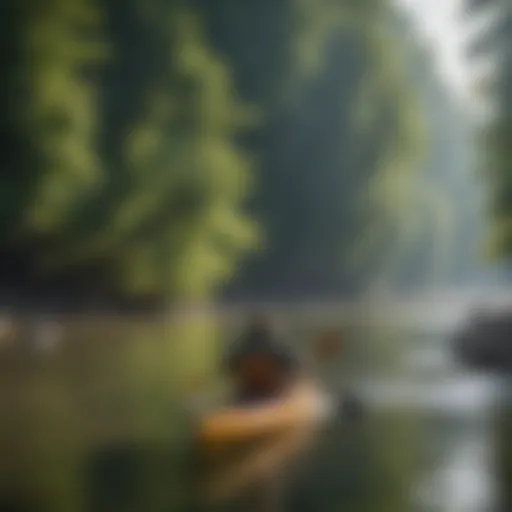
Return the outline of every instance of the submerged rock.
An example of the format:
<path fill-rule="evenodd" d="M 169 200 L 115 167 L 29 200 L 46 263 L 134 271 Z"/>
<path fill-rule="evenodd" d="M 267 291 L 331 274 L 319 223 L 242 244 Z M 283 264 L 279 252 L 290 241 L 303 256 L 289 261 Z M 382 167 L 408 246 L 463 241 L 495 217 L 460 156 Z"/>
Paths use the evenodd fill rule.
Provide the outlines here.
<path fill-rule="evenodd" d="M 470 368 L 497 373 L 512 373 L 512 311 L 482 311 L 472 315 L 468 321 L 455 333 L 452 339 L 453 349 L 458 361 Z"/>

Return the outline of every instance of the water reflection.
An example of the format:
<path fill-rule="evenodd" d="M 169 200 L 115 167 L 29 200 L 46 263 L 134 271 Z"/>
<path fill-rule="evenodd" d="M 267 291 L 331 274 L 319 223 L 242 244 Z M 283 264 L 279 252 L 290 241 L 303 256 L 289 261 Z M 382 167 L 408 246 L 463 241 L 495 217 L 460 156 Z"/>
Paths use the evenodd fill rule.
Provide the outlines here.
<path fill-rule="evenodd" d="M 192 368 L 207 368 L 207 363 L 196 358 L 208 353 L 201 349 L 205 332 L 197 332 L 197 345 L 188 352 L 170 339 L 166 326 L 130 328 L 130 335 L 110 326 L 107 345 L 90 324 L 68 328 L 53 357 L 46 351 L 2 357 L 0 403 L 2 418 L 10 418 L 0 429 L 0 511 L 8 510 L 80 512 L 153 512 L 184 511 L 193 491 L 188 478 L 193 462 L 177 407 L 181 378 Z M 361 427 L 351 428 L 341 424 L 331 425 L 319 440 L 318 446 L 289 494 L 289 511 L 303 512 L 497 512 L 497 476 L 494 472 L 495 413 L 500 399 L 498 383 L 491 379 L 461 370 L 444 347 L 442 332 L 422 328 L 421 336 L 414 333 L 379 332 L 377 338 L 364 334 L 369 344 L 362 360 L 374 356 L 371 366 L 355 384 L 367 402 L 368 416 Z M 169 342 L 147 342 L 164 335 Z M 500 467 L 507 468 L 511 462 L 503 460 Z M 184 359 L 194 364 L 185 368 Z"/>
<path fill-rule="evenodd" d="M 412 349 L 405 359 L 407 363 L 403 369 L 407 376 L 399 376 L 378 382 L 367 382 L 362 385 L 366 398 L 373 402 L 374 406 L 387 409 L 402 407 L 422 413 L 424 427 L 423 442 L 427 447 L 427 456 L 423 468 L 418 468 L 417 481 L 412 487 L 411 510 L 430 512 L 494 512 L 497 506 L 494 469 L 493 450 L 494 433 L 492 420 L 498 397 L 499 384 L 491 378 L 462 371 L 453 361 L 448 352 L 441 347 L 424 350 Z"/>

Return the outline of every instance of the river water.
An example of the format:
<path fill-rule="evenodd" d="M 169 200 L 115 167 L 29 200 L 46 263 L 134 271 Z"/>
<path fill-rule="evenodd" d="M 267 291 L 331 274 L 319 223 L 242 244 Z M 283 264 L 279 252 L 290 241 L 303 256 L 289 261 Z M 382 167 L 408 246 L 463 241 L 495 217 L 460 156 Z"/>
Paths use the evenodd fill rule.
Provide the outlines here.
<path fill-rule="evenodd" d="M 495 378 L 467 370 L 454 361 L 448 340 L 461 317 L 462 308 L 455 313 L 447 308 L 429 318 L 424 315 L 425 308 L 419 308 L 420 316 L 409 315 L 409 325 L 397 325 L 389 314 L 378 319 L 381 324 L 365 328 L 361 338 L 366 347 L 362 360 L 373 358 L 373 363 L 356 369 L 350 381 L 362 398 L 368 413 L 363 426 L 355 429 L 337 428 L 326 436 L 313 464 L 318 466 L 301 484 L 302 488 L 290 510 L 297 512 L 315 511 L 374 512 L 498 512 L 500 491 L 497 487 L 498 478 L 495 459 L 496 413 L 500 404 L 501 386 Z M 331 365 L 335 376 L 342 373 L 333 361 Z M 378 343 L 385 348 L 383 353 L 377 347 Z M 375 345 L 375 338 L 383 338 Z"/>
<path fill-rule="evenodd" d="M 191 448 L 174 443 L 182 424 L 176 420 L 183 409 L 178 404 L 180 396 L 168 407 L 173 371 L 181 368 L 181 352 L 172 358 L 179 362 L 172 367 L 163 355 L 166 344 L 147 343 L 151 336 L 168 334 L 158 326 L 143 326 L 132 335 L 141 337 L 129 344 L 126 327 L 104 334 L 102 325 L 89 329 L 89 321 L 86 327 L 71 326 L 65 334 L 70 339 L 61 352 L 46 341 L 55 330 L 44 330 L 43 350 L 31 355 L 6 352 L 0 406 L 7 421 L 0 432 L 0 510 L 4 510 L 1 491 L 7 489 L 6 503 L 30 496 L 25 487 L 34 493 L 37 503 L 46 498 L 48 505 L 15 509 L 109 512 L 164 512 L 185 510 L 173 504 L 188 500 L 189 491 L 182 476 L 189 464 L 184 458 Z M 292 512 L 507 512 L 511 508 L 499 509 L 495 456 L 495 414 L 500 404 L 500 385 L 492 378 L 464 370 L 452 358 L 447 341 L 454 326 L 451 315 L 441 327 L 430 317 L 422 324 L 404 329 L 389 325 L 361 335 L 362 340 L 378 339 L 370 342 L 349 380 L 365 401 L 368 416 L 353 429 L 341 424 L 327 432 L 300 482 L 292 492 Z M 313 320 L 305 314 L 291 314 L 291 324 L 304 331 L 303 338 L 311 340 L 313 331 L 342 323 L 335 310 L 328 319 Z M 12 497 L 13 480 L 23 490 Z M 333 364 L 334 377 L 347 375 Z M 103 452 L 113 442 L 112 454 Z M 195 356 L 203 353 L 194 345 Z M 112 332 L 120 339 L 114 344 Z"/>
<path fill-rule="evenodd" d="M 426 343 L 413 347 L 405 355 L 401 369 L 392 376 L 379 379 L 366 379 L 358 386 L 371 408 L 391 411 L 401 409 L 420 415 L 422 426 L 421 442 L 424 446 L 424 456 L 420 465 L 415 468 L 415 476 L 410 486 L 410 501 L 409 510 L 421 512 L 494 512 L 498 509 L 494 454 L 495 431 L 493 427 L 493 418 L 499 402 L 500 388 L 498 383 L 490 377 L 471 373 L 461 368 L 453 361 L 449 350 L 442 342 L 429 340 L 427 335 Z"/>

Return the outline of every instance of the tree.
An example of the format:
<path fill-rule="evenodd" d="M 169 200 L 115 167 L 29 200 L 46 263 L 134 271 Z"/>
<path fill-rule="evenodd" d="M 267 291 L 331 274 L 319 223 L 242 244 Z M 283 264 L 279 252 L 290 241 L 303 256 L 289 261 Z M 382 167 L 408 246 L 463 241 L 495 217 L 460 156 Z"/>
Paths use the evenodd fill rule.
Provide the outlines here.
<path fill-rule="evenodd" d="M 495 106 L 493 115 L 484 127 L 481 147 L 485 156 L 481 160 L 483 175 L 486 180 L 488 193 L 487 202 L 490 224 L 489 236 L 486 247 L 487 254 L 494 258 L 508 258 L 512 252 L 512 232 L 510 218 L 512 205 L 511 152 L 509 140 L 512 132 L 512 38 L 509 31 L 512 26 L 512 3 L 508 0 L 474 0 L 466 2 L 467 13 L 474 17 L 482 17 L 496 13 L 496 21 L 486 30 L 476 36 L 468 51 L 473 59 L 482 58 L 498 63 L 496 73 L 479 85 L 481 97 Z"/>
<path fill-rule="evenodd" d="M 242 141 L 258 158 L 256 177 L 257 191 L 249 207 L 261 221 L 266 239 L 261 251 L 242 268 L 240 276 L 227 293 L 231 296 L 305 295 L 338 293 L 359 288 L 378 273 L 393 256 L 407 229 L 404 220 L 414 220 L 414 203 L 411 192 L 414 185 L 414 169 L 421 144 L 421 132 L 413 97 L 401 68 L 402 63 L 390 26 L 390 15 L 385 2 L 326 1 L 322 2 L 242 2 L 234 3 L 219 1 L 199 2 L 207 20 L 213 44 L 233 65 L 235 80 L 242 98 L 261 107 L 266 115 L 264 123 Z"/>
<path fill-rule="evenodd" d="M 10 95 L 14 112 L 23 112 L 21 125 L 17 115 L 6 131 L 17 136 L 18 159 L 13 157 L 5 181 L 14 192 L 4 211 L 14 219 L 11 232 L 3 240 L 4 252 L 16 263 L 17 273 L 31 283 L 36 278 L 83 285 L 95 290 L 139 296 L 201 297 L 236 274 L 240 255 L 254 247 L 256 231 L 244 209 L 260 221 L 267 234 L 258 257 L 244 264 L 229 290 L 235 294 L 327 293 L 359 289 L 401 261 L 404 243 L 419 226 L 413 191 L 419 184 L 414 172 L 422 138 L 413 94 L 404 75 L 387 4 L 384 0 L 351 1 L 347 0 L 240 1 L 228 0 L 163 1 L 52 1 L 39 8 L 29 0 L 17 11 L 13 0 L 7 10 L 23 41 L 16 64 L 22 96 Z M 235 92 L 259 114 L 259 118 L 235 99 Z M 249 194 L 254 176 L 255 194 Z M 14 172 L 17 165 L 25 174 Z"/>
<path fill-rule="evenodd" d="M 26 152 L 30 160 L 21 164 L 33 178 L 27 183 L 26 174 L 17 176 L 14 163 L 4 174 L 19 190 L 12 201 L 21 217 L 15 222 L 16 248 L 23 247 L 35 263 L 20 270 L 33 279 L 35 274 L 64 276 L 73 283 L 82 276 L 93 277 L 95 287 L 136 295 L 155 294 L 184 297 L 199 297 L 232 272 L 231 264 L 252 241 L 253 229 L 238 208 L 248 189 L 248 161 L 234 145 L 234 136 L 244 127 L 247 112 L 234 100 L 227 70 L 210 49 L 203 36 L 200 20 L 181 2 L 104 1 L 98 6 L 87 0 L 68 2 L 53 0 L 42 6 L 25 0 L 19 29 L 24 41 L 19 64 L 24 95 L 16 99 L 16 108 L 22 112 L 20 152 Z"/>
<path fill-rule="evenodd" d="M 446 286 L 475 280 L 480 269 L 477 248 L 484 228 L 480 215 L 482 195 L 474 168 L 475 155 L 474 140 L 476 131 L 471 114 L 455 99 L 434 68 L 435 56 L 432 51 L 420 46 L 414 39 L 413 28 L 400 19 L 396 31 L 405 41 L 408 75 L 417 93 L 421 115 L 424 120 L 424 161 L 417 171 L 418 185 L 413 189 L 420 225 L 409 245 L 408 254 L 401 259 L 396 278 L 402 286 L 415 287 L 440 283 Z"/>

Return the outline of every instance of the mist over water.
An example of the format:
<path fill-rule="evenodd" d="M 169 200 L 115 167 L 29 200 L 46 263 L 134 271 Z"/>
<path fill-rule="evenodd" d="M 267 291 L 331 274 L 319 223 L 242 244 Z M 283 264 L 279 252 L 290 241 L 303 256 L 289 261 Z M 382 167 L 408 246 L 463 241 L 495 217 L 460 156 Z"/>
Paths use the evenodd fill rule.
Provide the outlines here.
<path fill-rule="evenodd" d="M 452 295 L 430 303 L 430 307 L 420 300 L 415 307 L 409 306 L 416 314 L 403 317 L 402 328 L 407 325 L 411 334 L 405 352 L 401 354 L 399 368 L 381 377 L 364 379 L 360 384 L 360 389 L 368 403 L 381 410 L 409 410 L 420 414 L 424 425 L 422 442 L 427 446 L 428 456 L 418 471 L 411 495 L 411 510 L 434 512 L 494 512 L 499 510 L 495 449 L 495 417 L 503 396 L 503 383 L 499 378 L 465 369 L 455 359 L 450 346 L 450 337 L 461 322 L 468 319 L 475 304 L 490 304 L 480 292 L 477 303 L 474 296 L 459 294 L 458 300 Z M 495 304 L 505 304 L 508 297 L 492 295 Z"/>

